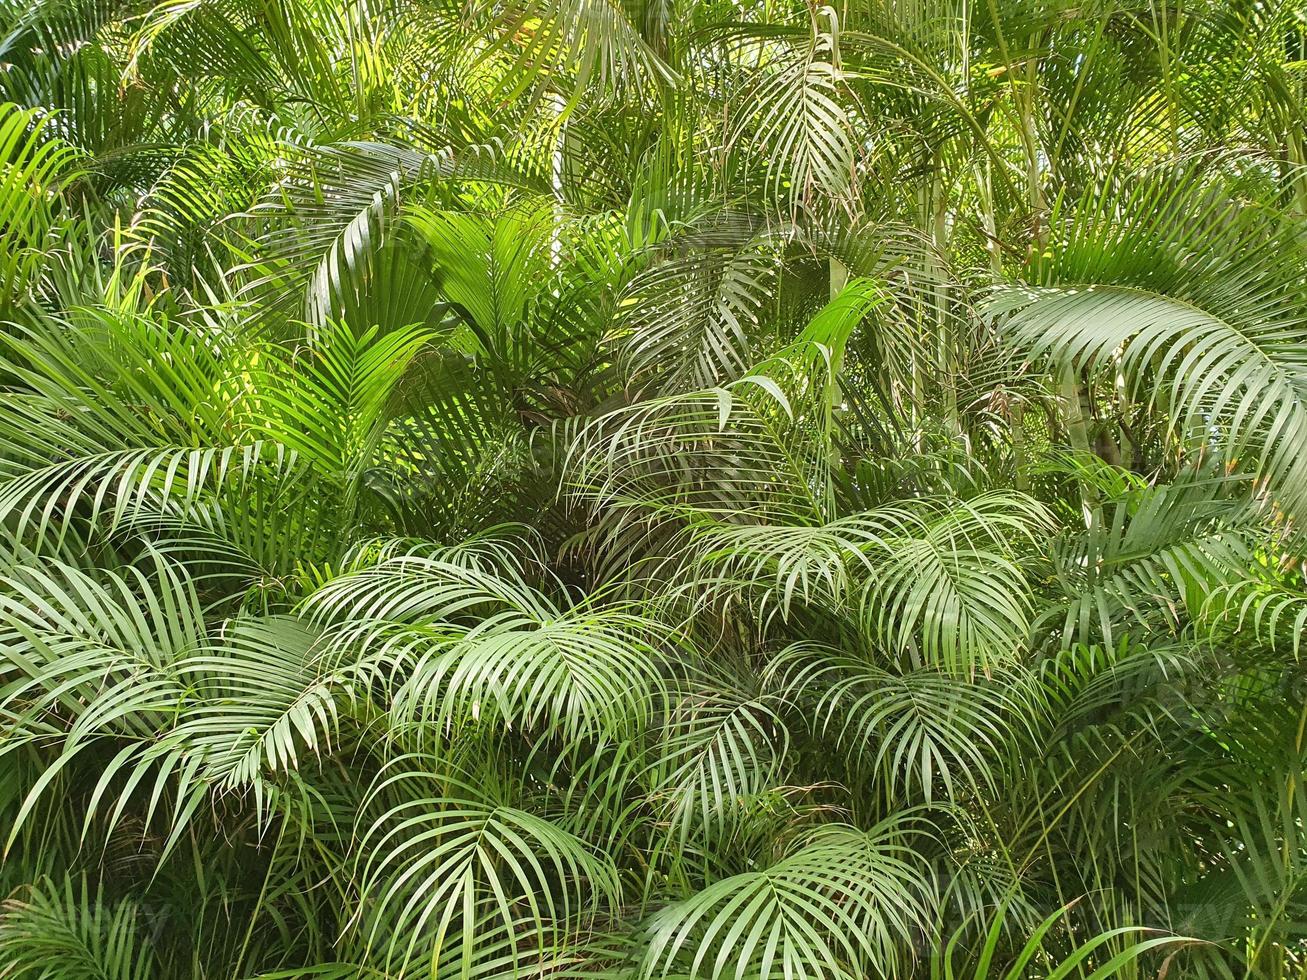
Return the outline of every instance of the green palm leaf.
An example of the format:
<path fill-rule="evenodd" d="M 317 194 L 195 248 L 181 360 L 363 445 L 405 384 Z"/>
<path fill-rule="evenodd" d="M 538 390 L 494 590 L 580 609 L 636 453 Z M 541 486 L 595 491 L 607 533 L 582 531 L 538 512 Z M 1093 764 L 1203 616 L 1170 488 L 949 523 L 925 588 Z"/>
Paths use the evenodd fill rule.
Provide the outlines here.
<path fill-rule="evenodd" d="M 75 980 L 147 980 L 156 975 L 157 963 L 150 944 L 144 940 L 141 909 L 129 901 L 108 905 L 92 896 L 84 879 L 77 888 L 69 878 L 60 886 L 50 879 L 37 882 L 25 895 L 8 898 L 0 911 L 0 968 L 6 976 L 24 979 L 57 976 Z"/>
<path fill-rule="evenodd" d="M 870 972 L 888 976 L 902 965 L 896 949 L 931 915 L 933 883 L 909 842 L 930 830 L 920 817 L 911 813 L 885 821 L 867 832 L 844 826 L 823 827 L 793 852 L 765 869 L 723 879 L 656 914 L 649 925 L 649 946 L 643 976 L 848 978 Z"/>
<path fill-rule="evenodd" d="M 434 962 L 448 943 L 461 949 L 461 976 L 472 976 L 477 959 L 501 938 L 511 939 L 503 965 L 526 969 L 620 898 L 616 874 L 578 839 L 541 817 L 485 799 L 472 787 L 452 778 L 433 774 L 419 756 L 397 759 L 372 790 L 367 806 L 379 812 L 361 825 L 360 887 L 362 902 L 359 926 L 370 946 L 383 942 L 382 961 L 402 968 L 417 955 Z"/>

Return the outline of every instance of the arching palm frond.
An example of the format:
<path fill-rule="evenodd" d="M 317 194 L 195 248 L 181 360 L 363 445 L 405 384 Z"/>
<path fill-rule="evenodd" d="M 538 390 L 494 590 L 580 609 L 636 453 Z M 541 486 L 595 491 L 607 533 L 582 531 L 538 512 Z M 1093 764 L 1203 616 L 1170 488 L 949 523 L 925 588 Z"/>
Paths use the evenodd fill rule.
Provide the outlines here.
<path fill-rule="evenodd" d="M 1067 597 L 1064 603 L 1049 605 L 1042 618 L 1054 625 L 1059 617 L 1062 644 L 1100 640 L 1111 646 L 1115 633 L 1139 624 L 1181 626 L 1182 611 L 1190 619 L 1201 617 L 1211 593 L 1223 587 L 1248 564 L 1262 518 L 1255 503 L 1239 498 L 1240 481 L 1192 478 L 1166 486 L 1128 490 L 1103 507 L 1103 521 L 1063 539 L 1052 551 L 1055 578 Z"/>
<path fill-rule="evenodd" d="M 518 42 L 507 49 L 513 67 L 504 76 L 503 91 L 517 94 L 541 78 L 542 69 L 549 68 L 571 80 L 572 102 L 589 90 L 643 86 L 650 82 L 669 82 L 675 76 L 632 20 L 627 8 L 612 0 L 540 0 L 512 10 L 503 20 L 507 36 Z M 559 100 L 556 110 L 565 109 L 569 103 Z"/>
<path fill-rule="evenodd" d="M 382 965 L 403 968 L 416 958 L 435 963 L 447 946 L 459 949 L 458 975 L 471 976 L 482 956 L 494 955 L 501 970 L 529 970 L 547 963 L 559 945 L 621 899 L 615 872 L 579 840 L 541 817 L 488 800 L 466 783 L 430 772 L 419 757 L 402 757 L 383 773 L 366 802 L 360 827 L 360 914 L 357 927 Z"/>
<path fill-rule="evenodd" d="M 786 194 L 797 209 L 800 203 L 811 204 L 814 198 L 841 199 L 848 193 L 854 169 L 857 146 L 846 77 L 840 66 L 838 13 L 832 6 L 814 6 L 810 11 L 811 24 L 806 37 L 796 36 L 760 69 L 742 94 L 739 125 L 767 162 L 766 178 L 779 189 L 783 180 L 788 187 Z"/>
<path fill-rule="evenodd" d="M 435 731 L 450 731 L 464 725 L 494 721 L 507 730 L 558 734 L 569 742 L 583 737 L 605 739 L 630 735 L 647 727 L 664 701 L 667 667 L 658 643 L 660 631 L 635 615 L 615 610 L 574 608 L 546 621 L 504 620 L 490 629 L 455 630 L 453 639 L 413 636 L 405 652 L 414 661 L 408 677 L 396 693 L 391 715 L 398 728 L 420 721 Z"/>
<path fill-rule="evenodd" d="M 155 975 L 156 961 L 150 944 L 145 938 L 142 910 L 134 903 L 125 901 L 109 905 L 92 896 L 84 879 L 78 888 L 69 878 L 61 886 L 50 879 L 35 884 L 25 894 L 8 898 L 0 910 L 0 968 L 8 977 L 27 978 L 56 975 L 75 980 L 146 980 Z"/>
<path fill-rule="evenodd" d="M 479 370 L 474 359 L 463 352 L 442 350 L 419 354 L 396 393 L 391 424 L 378 448 L 379 464 L 368 476 L 368 487 L 381 498 L 402 531 L 429 533 L 439 539 L 514 518 L 518 493 L 532 470 L 525 427 L 513 409 L 512 396 L 496 385 L 493 374 Z"/>
<path fill-rule="evenodd" d="M 178 667 L 203 643 L 204 629 L 192 583 L 160 561 L 152 579 L 139 569 L 101 578 L 67 565 L 16 568 L 0 584 L 0 622 L 5 636 L 4 687 L 0 689 L 0 709 L 11 728 L 10 750 L 29 740 L 62 740 L 66 751 L 75 751 L 83 740 L 107 734 L 148 740 L 164 728 L 186 689 Z M 65 729 L 60 717 L 70 718 Z"/>
<path fill-rule="evenodd" d="M 859 4 L 660 0 L 0 0 L 0 977 L 556 980 L 961 980 L 1285 980 L 1302 972 L 1307 915 L 1304 509 L 1307 499 L 1307 9 L 1302 1 L 869 0 Z"/>
<path fill-rule="evenodd" d="M 71 179 L 76 152 L 49 129 L 49 117 L 35 109 L 24 110 L 10 102 L 0 102 L 0 215 L 4 218 L 0 236 L 0 314 L 6 314 L 25 296 L 42 265 L 45 237 L 56 219 L 56 188 L 59 181 Z"/>
<path fill-rule="evenodd" d="M 295 452 L 329 479 L 348 487 L 356 486 L 372 460 L 389 419 L 387 414 L 394 392 L 410 363 L 433 338 L 429 331 L 412 327 L 397 329 L 380 336 L 375 327 L 359 333 L 340 323 L 329 323 L 314 333 L 305 350 L 260 352 L 257 415 L 249 428 Z"/>
<path fill-rule="evenodd" d="M 340 726 L 341 706 L 361 696 L 354 684 L 362 666 L 324 658 L 317 631 L 288 616 L 233 620 L 224 624 L 219 635 L 179 666 L 192 697 L 179 714 L 178 723 L 146 753 L 147 759 L 160 752 L 181 752 L 194 761 L 204 760 L 201 778 L 212 783 L 218 790 L 239 789 L 258 783 L 262 773 L 288 772 L 299 767 L 302 760 L 331 753 L 333 736 Z"/>
<path fill-rule="evenodd" d="M 963 681 L 928 667 L 896 674 L 864 659 L 802 642 L 783 651 L 769 667 L 786 699 L 814 712 L 813 725 L 847 753 L 855 769 L 877 773 L 877 784 L 907 800 L 919 795 L 929 805 L 938 792 L 953 802 L 968 792 L 992 790 L 1010 752 L 1021 705 L 998 684 L 983 680 Z"/>
<path fill-rule="evenodd" d="M 1233 460 L 1247 458 L 1254 461 L 1259 473 L 1271 479 L 1285 507 L 1300 508 L 1296 487 L 1301 485 L 1300 455 L 1295 451 L 1307 423 L 1301 399 L 1307 366 L 1296 360 L 1301 341 L 1290 326 L 1259 324 L 1253 331 L 1174 298 L 1112 284 L 1027 292 L 1027 306 L 1011 320 L 1010 330 L 1035 342 L 1033 349 L 1038 353 L 1056 350 L 1065 363 L 1102 364 L 1118 349 L 1124 349 L 1121 366 L 1156 406 L 1170 412 L 1178 432 L 1203 434 L 1198 444 L 1209 442 Z"/>
<path fill-rule="evenodd" d="M 813 605 L 846 612 L 856 605 L 861 590 L 874 572 L 873 555 L 914 519 L 910 512 L 889 509 L 853 515 L 818 526 L 763 524 L 732 524 L 701 519 L 694 522 L 689 543 L 694 562 L 679 589 L 705 601 L 738 592 L 747 595 L 762 615 L 774 611 L 788 618 L 792 606 Z"/>
<path fill-rule="evenodd" d="M 930 829 L 917 815 L 889 819 L 868 831 L 838 826 L 822 828 L 791 853 L 765 869 L 727 878 L 656 914 L 649 925 L 650 945 L 643 971 L 645 977 L 683 975 L 713 978 L 744 975 L 763 977 L 849 978 L 869 970 L 888 977 L 900 964 L 896 948 L 931 912 L 934 885 L 909 842 Z"/>
<path fill-rule="evenodd" d="M 519 172 L 498 146 L 489 145 L 427 154 L 408 146 L 361 140 L 322 146 L 285 145 L 287 163 L 283 177 L 249 213 L 261 248 L 248 265 L 248 292 L 265 297 L 273 307 L 321 323 L 362 291 L 390 288 L 386 281 L 375 281 L 379 252 L 396 226 L 406 198 L 439 178 L 463 175 L 543 192 L 548 188 L 537 175 Z"/>
<path fill-rule="evenodd" d="M 138 793 L 149 821 L 170 784 L 178 794 L 166 847 L 172 847 L 205 794 L 253 790 L 258 810 L 266 805 L 264 774 L 296 770 L 302 757 L 327 752 L 340 723 L 340 705 L 361 696 L 356 683 L 362 664 L 325 659 L 316 631 L 286 617 L 231 621 L 215 636 L 207 636 L 192 584 L 161 560 L 151 579 L 139 572 L 100 583 L 74 568 L 61 567 L 54 575 L 27 570 L 5 582 L 11 596 L 0 609 L 10 635 L 1 707 L 16 729 L 10 751 L 27 741 L 60 743 L 61 753 L 31 789 L 8 838 L 10 844 L 57 774 L 84 751 L 106 745 L 114 755 L 101 765 L 87 811 L 94 815 L 98 801 L 116 798 L 109 823 L 116 824 Z"/>
<path fill-rule="evenodd" d="M 1240 633 L 1247 625 L 1258 638 L 1273 645 L 1284 644 L 1298 659 L 1302 640 L 1307 626 L 1307 590 L 1259 576 L 1231 583 L 1215 591 L 1210 597 L 1204 613 Z"/>
<path fill-rule="evenodd" d="M 779 268 L 774 243 L 767 234 L 736 241 L 737 235 L 707 233 L 676 243 L 682 253 L 657 262 L 631 279 L 618 306 L 620 328 L 629 334 L 621 350 L 625 371 L 635 386 L 643 386 L 656 377 L 660 391 L 705 388 L 738 378 L 752 360 L 747 327 L 757 322 L 760 308 Z"/>
<path fill-rule="evenodd" d="M 551 231 L 544 212 L 525 208 L 499 216 L 492 222 L 470 213 L 416 209 L 406 218 L 430 251 L 441 289 L 475 339 L 468 352 L 481 354 L 500 364 L 517 366 L 520 372 L 524 363 L 527 320 L 531 307 L 549 276 L 549 236 Z"/>
<path fill-rule="evenodd" d="M 181 146 L 168 153 L 140 199 L 127 234 L 150 249 L 174 280 L 184 284 L 197 277 L 204 282 L 219 282 L 226 274 L 223 264 L 236 260 L 223 246 L 222 225 L 232 213 L 245 210 L 256 202 L 259 188 L 271 179 L 270 171 L 277 152 L 277 133 L 268 120 L 256 113 L 236 114 L 226 122 L 230 129 L 216 143 L 202 142 Z"/>
<path fill-rule="evenodd" d="M 786 440 L 786 404 L 769 388 L 749 379 L 723 388 L 649 400 L 605 416 L 582 432 L 571 452 L 569 482 L 573 493 L 594 505 L 685 513 L 752 515 L 757 519 L 772 515 L 798 521 L 820 515 L 821 504 L 812 487 L 813 471 L 823 464 L 811 446 Z M 708 482 L 702 476 L 711 471 L 719 478 Z"/>
<path fill-rule="evenodd" d="M 498 619 L 546 621 L 559 614 L 558 606 L 524 579 L 529 560 L 504 561 L 498 548 L 487 552 L 475 547 L 448 549 L 425 547 L 400 541 L 397 546 L 359 552 L 355 566 L 328 582 L 306 599 L 303 610 L 310 620 L 343 628 L 345 636 L 367 641 L 373 628 L 383 638 L 387 626 L 460 621 L 462 616 L 476 619 L 488 612 Z"/>
<path fill-rule="evenodd" d="M 25 384 L 23 390 L 4 392 L 5 436 L 10 450 L 1 471 L 6 479 L 0 493 L 0 509 L 17 520 L 19 533 L 30 529 L 42 537 L 50 527 L 60 534 L 78 515 L 75 507 L 84 504 L 92 525 L 103 514 L 112 528 L 136 505 L 175 497 L 190 503 L 228 483 L 247 478 L 263 463 L 277 469 L 294 464 L 285 451 L 242 438 L 235 419 L 240 393 L 233 376 L 240 360 L 230 357 L 237 338 L 213 335 L 201 325 L 87 309 L 71 321 L 6 337 L 6 370 Z"/>
<path fill-rule="evenodd" d="M 649 773 L 655 805 L 665 813 L 673 831 L 682 841 L 695 831 L 712 837 L 731 824 L 745 800 L 775 788 L 782 774 L 789 735 L 774 698 L 741 692 L 724 693 L 711 688 L 686 693 L 670 716 Z"/>
<path fill-rule="evenodd" d="M 337 622 L 329 631 L 329 642 L 340 648 L 371 649 L 403 673 L 394 689 L 391 711 L 399 731 L 418 722 L 435 734 L 491 720 L 505 730 L 556 733 L 567 739 L 620 737 L 648 726 L 663 699 L 669 667 L 664 649 L 672 639 L 669 631 L 622 608 L 583 604 L 564 608 L 519 578 L 443 560 L 412 555 L 384 559 L 374 567 L 339 578 L 308 598 L 306 607 L 310 617 Z"/>
<path fill-rule="evenodd" d="M 1057 247 L 1035 266 L 1040 285 L 1003 290 L 990 306 L 991 313 L 1011 314 L 1005 328 L 1016 343 L 1036 356 L 1049 356 L 1068 370 L 1109 369 L 1124 374 L 1132 390 L 1166 418 L 1191 451 L 1219 450 L 1227 460 L 1269 479 L 1286 509 L 1301 507 L 1300 488 L 1306 485 L 1299 451 L 1307 424 L 1302 398 L 1307 367 L 1301 356 L 1304 327 L 1294 280 L 1303 257 L 1293 232 L 1272 211 L 1245 207 L 1222 186 L 1207 186 L 1191 171 L 1175 179 L 1145 175 L 1134 192 L 1120 200 L 1106 191 L 1069 216 Z"/>
<path fill-rule="evenodd" d="M 680 516 L 748 516 L 752 521 L 804 524 L 825 519 L 830 509 L 831 413 L 839 366 L 849 335 L 883 299 L 877 283 L 858 279 L 820 311 L 794 341 L 738 379 L 715 388 L 645 400 L 603 416 L 581 431 L 571 449 L 566 480 L 573 493 L 597 509 L 631 507 Z M 701 479 L 708 471 L 717 475 L 710 483 Z"/>
<path fill-rule="evenodd" d="M 889 539 L 861 598 L 860 614 L 869 631 L 894 652 L 912 655 L 926 664 L 972 675 L 1013 659 L 1026 637 L 1032 605 L 1031 588 L 1018 559 L 1048 522 L 1046 509 L 1029 497 L 1004 493 L 984 495 L 969 501 L 926 503 L 898 536 Z"/>

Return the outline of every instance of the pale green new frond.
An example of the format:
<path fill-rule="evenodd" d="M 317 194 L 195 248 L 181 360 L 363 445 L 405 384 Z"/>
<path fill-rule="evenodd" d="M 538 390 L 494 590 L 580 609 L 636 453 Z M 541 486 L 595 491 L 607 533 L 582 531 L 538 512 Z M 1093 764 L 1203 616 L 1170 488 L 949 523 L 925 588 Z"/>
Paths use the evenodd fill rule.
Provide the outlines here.
<path fill-rule="evenodd" d="M 59 180 L 73 178 L 72 164 L 78 154 L 49 130 L 50 116 L 38 110 L 21 108 L 13 103 L 0 100 L 0 314 L 8 314 L 14 304 L 23 299 L 42 268 L 45 237 L 56 220 L 55 189 Z"/>
<path fill-rule="evenodd" d="M 529 356 L 526 334 L 528 313 L 550 276 L 549 227 L 544 210 L 524 207 L 489 220 L 474 214 L 416 208 L 405 219 L 429 250 L 442 292 L 477 338 L 474 351 L 502 364 L 525 365 Z"/>
<path fill-rule="evenodd" d="M 399 328 L 380 336 L 374 327 L 358 333 L 342 323 L 330 322 L 315 331 L 304 349 L 285 351 L 274 348 L 260 353 L 258 368 L 257 417 L 251 421 L 251 429 L 290 449 L 329 477 L 354 485 L 369 464 L 389 420 L 387 412 L 394 392 L 410 363 L 433 338 L 430 332 L 417 327 Z"/>

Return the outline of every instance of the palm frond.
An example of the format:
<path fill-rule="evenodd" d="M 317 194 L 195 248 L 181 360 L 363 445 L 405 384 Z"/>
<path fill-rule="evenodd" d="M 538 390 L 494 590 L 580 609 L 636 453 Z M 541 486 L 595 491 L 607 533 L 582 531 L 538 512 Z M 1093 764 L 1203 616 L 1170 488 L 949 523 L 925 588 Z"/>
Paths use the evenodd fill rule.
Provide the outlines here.
<path fill-rule="evenodd" d="M 57 183 L 74 177 L 75 151 L 49 129 L 49 117 L 35 109 L 25 110 L 10 102 L 0 102 L 0 213 L 4 218 L 0 241 L 0 313 L 7 313 L 25 297 L 41 267 L 45 238 L 55 220 Z"/>
<path fill-rule="evenodd" d="M 865 831 L 834 825 L 820 829 L 791 853 L 765 869 L 723 879 L 656 914 L 649 925 L 649 945 L 642 976 L 684 975 L 713 978 L 744 975 L 762 977 L 849 978 L 868 970 L 889 976 L 902 965 L 896 949 L 931 913 L 934 886 L 928 872 L 920 863 L 909 841 L 931 830 L 919 815 L 908 812 Z"/>
<path fill-rule="evenodd" d="M 501 968 L 528 969 L 596 916 L 621 900 L 615 872 L 576 838 L 539 816 L 485 799 L 475 788 L 448 776 L 433 774 L 418 758 L 406 757 L 396 760 L 370 792 L 360 829 L 360 928 L 369 946 L 381 944 L 380 960 L 388 968 L 405 968 L 416 956 L 433 963 L 447 944 L 461 950 L 460 976 L 472 976 L 474 964 L 485 952 L 499 953 Z"/>
<path fill-rule="evenodd" d="M 1021 705 L 999 684 L 982 680 L 965 681 L 928 667 L 896 674 L 864 659 L 804 642 L 784 650 L 769 667 L 786 699 L 813 712 L 813 725 L 851 758 L 855 770 L 876 774 L 878 786 L 898 798 L 910 800 L 918 796 L 930 805 L 938 792 L 953 802 L 970 792 L 991 791 L 1010 754 Z"/>
<path fill-rule="evenodd" d="M 1033 603 L 1030 584 L 1020 563 L 1022 553 L 1034 543 L 1037 532 L 1048 527 L 1047 511 L 1029 496 L 993 492 L 968 501 L 935 503 L 922 508 L 900 535 L 890 540 L 860 599 L 860 615 L 868 630 L 893 652 L 913 655 L 926 663 L 962 673 L 984 672 L 1015 657 L 1026 637 Z"/>
<path fill-rule="evenodd" d="M 94 897 L 84 879 L 78 887 L 68 878 L 60 885 L 49 879 L 35 883 L 24 895 L 7 898 L 0 913 L 0 967 L 8 977 L 24 978 L 56 975 L 74 980 L 147 980 L 156 973 L 156 959 L 143 934 L 142 910 L 128 900 L 110 905 Z"/>
<path fill-rule="evenodd" d="M 1110 193 L 1088 199 L 1081 211 L 1067 216 L 1063 240 L 1035 268 L 1044 281 L 1036 286 L 1004 289 L 989 305 L 991 315 L 1009 315 L 1004 329 L 1022 349 L 1078 371 L 1110 368 L 1125 375 L 1132 391 L 1163 415 L 1191 452 L 1219 451 L 1227 462 L 1266 477 L 1287 510 L 1301 507 L 1300 487 L 1306 486 L 1299 451 L 1307 419 L 1303 406 L 1302 320 L 1289 272 L 1282 279 L 1275 270 L 1296 268 L 1302 257 L 1293 234 L 1272 211 L 1246 208 L 1219 186 L 1205 186 L 1194 173 L 1183 173 L 1178 180 L 1145 175 L 1135 193 L 1113 203 Z"/>
<path fill-rule="evenodd" d="M 789 736 L 775 698 L 746 692 L 722 691 L 716 686 L 687 692 L 670 716 L 648 776 L 652 785 L 651 796 L 681 840 L 698 831 L 712 838 L 733 823 L 746 799 L 757 796 L 778 786 Z"/>

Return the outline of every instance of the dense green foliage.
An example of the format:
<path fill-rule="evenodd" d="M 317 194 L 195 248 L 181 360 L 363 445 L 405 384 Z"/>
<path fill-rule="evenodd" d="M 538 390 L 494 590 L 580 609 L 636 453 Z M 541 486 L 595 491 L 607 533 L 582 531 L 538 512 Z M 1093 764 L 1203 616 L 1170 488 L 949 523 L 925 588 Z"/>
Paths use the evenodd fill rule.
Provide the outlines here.
<path fill-rule="evenodd" d="M 928 978 L 1307 978 L 1307 666 L 1299 651 L 1307 610 L 1307 170 L 1307 6 L 1251 0 L 871 0 L 847 4 L 697 0 L 0 0 L 0 976 L 14 980 L 296 977 Z"/>

